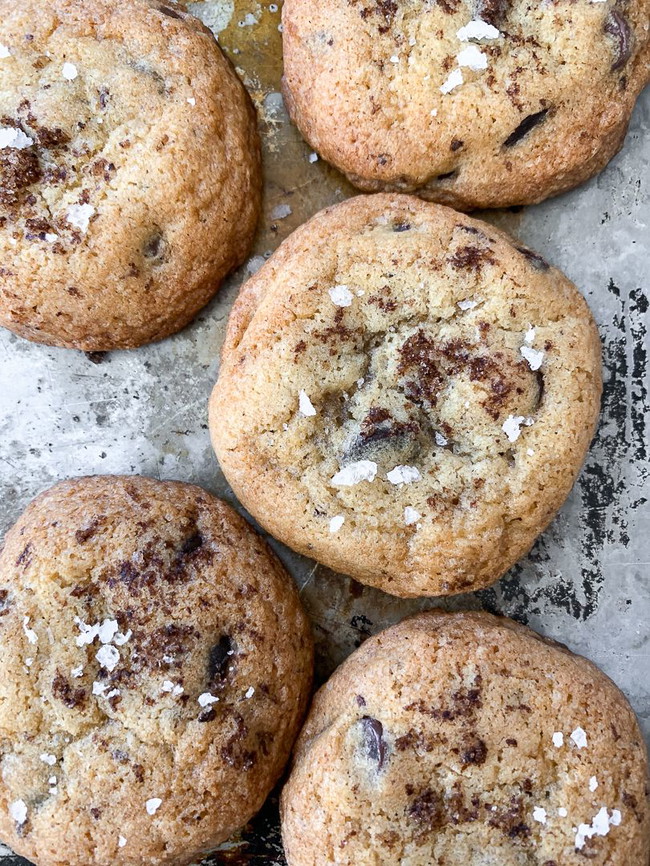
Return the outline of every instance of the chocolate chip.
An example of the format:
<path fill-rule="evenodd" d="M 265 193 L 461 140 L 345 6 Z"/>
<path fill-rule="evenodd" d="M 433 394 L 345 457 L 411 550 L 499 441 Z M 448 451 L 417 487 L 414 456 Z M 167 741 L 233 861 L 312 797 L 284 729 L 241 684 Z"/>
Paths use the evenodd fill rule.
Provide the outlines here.
<path fill-rule="evenodd" d="M 477 11 L 477 16 L 494 26 L 505 18 L 507 12 L 510 5 L 510 0 L 480 0 Z"/>
<path fill-rule="evenodd" d="M 147 239 L 142 248 L 143 257 L 150 259 L 158 259 L 162 260 L 164 256 L 166 244 L 161 230 L 157 230 Z"/>
<path fill-rule="evenodd" d="M 361 695 L 357 695 L 355 699 L 358 706 L 362 707 L 366 706 L 366 702 L 365 698 Z"/>
<path fill-rule="evenodd" d="M 22 195 L 27 188 L 41 179 L 42 174 L 37 155 L 33 147 L 20 149 L 12 148 L 5 148 L 0 151 L 0 205 L 11 206 L 18 204 Z"/>
<path fill-rule="evenodd" d="M 219 642 L 212 647 L 209 652 L 208 663 L 208 675 L 210 684 L 216 685 L 221 684 L 226 680 L 234 652 L 234 646 L 230 637 L 225 635 L 220 638 Z"/>
<path fill-rule="evenodd" d="M 216 718 L 216 713 L 215 708 L 211 706 L 202 710 L 197 719 L 200 723 L 204 723 L 212 721 Z"/>
<path fill-rule="evenodd" d="M 160 12 L 166 15 L 171 18 L 179 20 L 183 20 L 182 16 L 172 9 L 166 6 L 160 5 L 158 8 Z"/>
<path fill-rule="evenodd" d="M 52 692 L 53 696 L 62 702 L 68 708 L 73 709 L 79 706 L 85 701 L 86 695 L 85 689 L 73 689 L 62 673 L 58 669 L 52 683 Z"/>
<path fill-rule="evenodd" d="M 531 250 L 525 247 L 516 247 L 516 249 L 530 261 L 534 268 L 541 271 L 546 271 L 550 269 L 550 266 L 543 257 Z"/>
<path fill-rule="evenodd" d="M 487 755 L 487 748 L 484 742 L 480 739 L 476 739 L 465 747 L 462 754 L 461 759 L 464 765 L 471 765 L 469 764 L 481 765 L 485 762 Z"/>
<path fill-rule="evenodd" d="M 459 139 L 455 138 L 451 141 L 450 147 L 451 151 L 455 152 L 456 151 L 463 147 L 464 141 Z"/>
<path fill-rule="evenodd" d="M 377 768 L 381 769 L 384 763 L 386 754 L 386 744 L 383 738 L 383 725 L 377 720 L 368 716 L 363 716 L 360 722 L 363 728 L 364 748 L 369 758 L 377 763 Z"/>
<path fill-rule="evenodd" d="M 407 817 L 419 825 L 421 830 L 429 832 L 441 827 L 445 821 L 445 813 L 444 804 L 441 798 L 430 789 L 427 789 L 418 795 L 407 808 L 406 813 Z"/>
<path fill-rule="evenodd" d="M 548 113 L 549 109 L 545 108 L 538 112 L 531 114 L 524 118 L 516 128 L 504 142 L 504 147 L 512 147 L 520 141 L 536 126 L 543 122 Z"/>
<path fill-rule="evenodd" d="M 616 56 L 611 68 L 613 72 L 623 67 L 630 58 L 632 51 L 632 34 L 628 21 L 616 10 L 612 10 L 609 15 L 605 23 L 604 28 L 605 33 L 612 36 L 617 41 Z"/>
<path fill-rule="evenodd" d="M 411 229 L 411 223 L 398 223 L 393 226 L 393 231 L 397 233 L 406 232 Z"/>
<path fill-rule="evenodd" d="M 0 617 L 6 615 L 8 612 L 10 604 L 9 599 L 9 590 L 0 590 Z"/>
<path fill-rule="evenodd" d="M 203 543 L 203 539 L 200 533 L 197 532 L 184 541 L 181 547 L 181 554 L 186 557 L 202 547 Z"/>

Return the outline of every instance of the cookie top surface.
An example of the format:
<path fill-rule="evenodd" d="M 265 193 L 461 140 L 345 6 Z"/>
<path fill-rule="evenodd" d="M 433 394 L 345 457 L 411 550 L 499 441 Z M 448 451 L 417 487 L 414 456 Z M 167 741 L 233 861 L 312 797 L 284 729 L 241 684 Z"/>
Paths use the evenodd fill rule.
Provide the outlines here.
<path fill-rule="evenodd" d="M 224 473 L 245 506 L 281 541 L 329 566 L 397 595 L 432 595 L 467 591 L 493 582 L 528 549 L 568 494 L 593 433 L 601 389 L 599 336 L 584 299 L 561 273 L 499 230 L 442 207 L 404 196 L 382 195 L 356 198 L 322 212 L 290 237 L 242 291 L 231 315 L 220 375 L 211 400 L 211 435 Z"/>
<path fill-rule="evenodd" d="M 650 852 L 650 808 L 647 791 L 647 754 L 636 719 L 624 696 L 594 665 L 513 622 L 483 614 L 426 613 L 408 620 L 369 640 L 342 665 L 317 695 L 296 748 L 295 764 L 282 798 L 283 833 L 289 866 L 314 866 L 324 864 L 443 866 L 579 866 L 585 862 L 613 866 L 646 866 Z"/>
<path fill-rule="evenodd" d="M 179 8 L 151 0 L 29 0 L 18 3 L 0 0 L 0 274 L 0 323 L 24 337 L 41 342 L 96 351 L 135 346 L 162 337 L 184 326 L 213 295 L 223 277 L 246 256 L 259 213 L 261 174 L 255 114 L 245 90 L 208 29 Z"/>
<path fill-rule="evenodd" d="M 107 864 L 180 864 L 190 862 L 240 828 L 260 807 L 283 769 L 305 709 L 310 687 L 312 651 L 309 628 L 292 581 L 264 543 L 228 506 L 196 487 L 141 478 L 102 477 L 63 482 L 35 500 L 8 535 L 0 559 L 0 655 L 3 661 L 0 695 L 0 839 L 39 866 L 103 866 Z"/>
<path fill-rule="evenodd" d="M 285 96 L 293 118 L 310 144 L 365 191 L 416 191 L 424 197 L 464 209 L 532 203 L 571 187 L 599 171 L 620 147 L 637 95 L 648 80 L 650 52 L 650 0 L 555 0 L 543 4 L 506 0 L 335 0 L 326 4 L 313 0 L 285 0 L 283 11 Z"/>

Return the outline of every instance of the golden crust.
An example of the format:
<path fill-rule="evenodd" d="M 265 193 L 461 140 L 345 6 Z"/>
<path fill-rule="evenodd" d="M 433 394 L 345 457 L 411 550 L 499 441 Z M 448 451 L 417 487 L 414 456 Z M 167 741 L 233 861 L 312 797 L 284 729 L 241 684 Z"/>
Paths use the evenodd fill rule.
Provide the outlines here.
<path fill-rule="evenodd" d="M 241 263 L 249 251 L 260 210 L 261 164 L 255 112 L 246 91 L 210 32 L 192 16 L 153 0 L 68 0 L 11 2 L 0 0 L 0 41 L 10 53 L 2 62 L 3 94 L 0 98 L 1 127 L 21 130 L 34 144 L 22 149 L 0 149 L 0 256 L 4 262 L 0 282 L 0 323 L 20 335 L 39 342 L 94 351 L 133 347 L 161 338 L 184 327 L 211 298 L 228 272 Z"/>
<path fill-rule="evenodd" d="M 240 500 L 275 537 L 302 553 L 364 582 L 401 596 L 449 594 L 475 589 L 493 582 L 529 549 L 567 497 L 595 430 L 601 386 L 599 335 L 587 306 L 577 289 L 562 275 L 500 231 L 447 209 L 405 196 L 380 195 L 353 199 L 324 211 L 294 233 L 243 289 L 230 317 L 219 379 L 210 403 L 210 430 L 221 467 Z M 338 470 L 365 458 L 376 463 L 377 479 L 344 488 L 331 483 Z M 388 482 L 388 473 L 402 465 L 417 467 L 422 480 L 397 486 Z M 531 344 L 542 357 L 540 371 L 531 370 L 521 355 L 531 325 L 537 328 Z M 327 291 L 338 284 L 348 285 L 354 297 L 348 307 L 336 307 Z M 518 441 L 508 442 L 503 426 L 513 417 L 522 419 Z M 305 418 L 298 409 L 301 390 L 311 399 L 316 414 Z M 406 524 L 406 507 L 417 511 L 417 521 Z M 331 532 L 331 519 L 344 517 L 340 529 Z M 457 306 L 468 298 L 474 309 Z M 393 230 L 406 223 L 409 231 Z"/>
<path fill-rule="evenodd" d="M 325 863 L 383 866 L 407 862 L 413 866 L 474 866 L 478 863 L 503 866 L 580 866 L 586 861 L 603 866 L 646 866 L 650 852 L 650 813 L 647 753 L 637 721 L 625 697 L 595 665 L 514 622 L 482 613 L 431 612 L 414 616 L 366 641 L 335 673 L 317 694 L 295 750 L 293 770 L 283 792 L 281 805 L 284 845 L 289 866 L 320 866 Z M 577 827 L 590 825 L 603 807 L 611 821 L 604 835 L 585 836 L 583 847 L 576 847 Z M 579 746 L 570 736 L 582 728 L 587 744 Z"/>
<path fill-rule="evenodd" d="M 190 863 L 240 829 L 261 806 L 284 768 L 310 695 L 312 656 L 310 629 L 292 580 L 266 545 L 229 506 L 192 485 L 130 477 L 81 478 L 59 484 L 34 500 L 7 536 L 0 560 L 0 651 L 4 669 L 0 684 L 0 839 L 39 866 L 158 866 Z M 109 634 L 78 644 L 85 627 L 112 622 Z M 10 805 L 24 803 L 26 822 L 12 821 Z M 99 653 L 119 654 L 114 668 Z M 156 812 L 147 812 L 147 801 L 160 799 Z M 219 699 L 202 705 L 201 695 Z"/>

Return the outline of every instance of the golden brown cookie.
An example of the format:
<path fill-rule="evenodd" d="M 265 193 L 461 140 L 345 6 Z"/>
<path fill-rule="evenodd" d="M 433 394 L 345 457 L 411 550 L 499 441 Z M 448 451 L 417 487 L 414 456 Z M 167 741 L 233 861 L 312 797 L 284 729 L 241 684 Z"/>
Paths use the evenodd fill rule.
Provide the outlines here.
<path fill-rule="evenodd" d="M 490 585 L 528 550 L 568 495 L 594 433 L 601 387 L 599 333 L 585 302 L 573 284 L 536 254 L 494 227 L 413 197 L 380 195 L 353 199 L 322 212 L 293 234 L 243 289 L 233 309 L 210 413 L 211 436 L 223 471 L 242 503 L 273 535 L 296 550 L 361 581 L 401 596 L 450 594 Z"/>
<path fill-rule="evenodd" d="M 650 0 L 551 0 L 539 4 L 516 0 L 330 0 L 286 0 L 283 7 L 284 95 L 293 119 L 310 145 L 364 191 L 418 192 L 422 197 L 463 209 L 528 204 L 569 189 L 600 171 L 621 147 L 636 99 L 650 77 Z"/>
<path fill-rule="evenodd" d="M 310 629 L 290 577 L 264 543 L 230 507 L 195 486 L 142 478 L 107 476 L 62 482 L 35 500 L 7 536 L 0 560 L 0 840 L 39 866 L 177 866 L 191 862 L 238 830 L 261 806 L 282 771 L 305 710 L 310 688 L 312 656 Z"/>
<path fill-rule="evenodd" d="M 138 346 L 182 329 L 213 296 L 224 276 L 244 259 L 250 246 L 260 207 L 261 171 L 255 113 L 244 88 L 207 28 L 173 4 L 148 0 L 0 0 L 0 325 L 36 342 L 95 351 Z"/>
<path fill-rule="evenodd" d="M 289 866 L 568 866 L 647 866 L 650 855 L 650 813 L 647 752 L 635 716 L 623 694 L 591 662 L 509 620 L 482 614 L 445 614 L 432 611 L 409 619 L 369 640 L 346 661 L 318 693 L 296 749 L 294 768 L 282 796 L 283 837 Z"/>

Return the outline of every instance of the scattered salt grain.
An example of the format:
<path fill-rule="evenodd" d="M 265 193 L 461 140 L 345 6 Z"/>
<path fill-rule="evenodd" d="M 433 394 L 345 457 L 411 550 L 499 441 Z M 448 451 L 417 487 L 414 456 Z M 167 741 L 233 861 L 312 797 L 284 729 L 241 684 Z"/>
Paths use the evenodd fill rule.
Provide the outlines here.
<path fill-rule="evenodd" d="M 580 824 L 575 831 L 575 846 L 579 851 L 584 847 L 586 839 L 590 838 L 596 835 L 600 836 L 604 836 L 608 834 L 611 826 L 618 826 L 621 821 L 621 813 L 617 810 L 613 810 L 610 816 L 606 807 L 602 807 L 593 819 L 591 824 Z"/>
<path fill-rule="evenodd" d="M 49 766 L 53 766 L 57 763 L 56 755 L 47 753 L 42 753 L 39 757 L 41 761 Z"/>
<path fill-rule="evenodd" d="M 535 807 L 533 810 L 533 820 L 534 820 L 542 824 L 546 824 L 547 820 L 547 814 L 545 809 L 541 807 Z"/>
<path fill-rule="evenodd" d="M 338 516 L 332 517 L 329 524 L 329 530 L 332 534 L 338 532 L 341 528 L 345 520 L 345 516 L 339 515 Z"/>
<path fill-rule="evenodd" d="M 445 447 L 448 443 L 448 439 L 444 435 L 437 431 L 436 430 L 435 434 L 435 441 L 437 445 L 441 447 Z"/>
<path fill-rule="evenodd" d="M 594 792 L 598 787 L 598 782 L 596 776 L 591 776 L 589 782 L 589 788 L 590 792 Z"/>
<path fill-rule="evenodd" d="M 38 644 L 38 637 L 35 631 L 28 627 L 30 622 L 30 616 L 24 616 L 23 621 L 23 630 L 30 644 Z"/>
<path fill-rule="evenodd" d="M 102 667 L 111 672 L 115 669 L 120 659 L 120 653 L 114 646 L 105 645 L 100 648 L 95 657 Z"/>
<path fill-rule="evenodd" d="M 191 97 L 187 98 L 187 103 L 192 106 L 194 107 L 196 104 L 196 100 L 194 97 Z"/>
<path fill-rule="evenodd" d="M 582 727 L 578 727 L 571 733 L 570 738 L 571 740 L 579 749 L 587 747 L 587 740 L 586 733 Z"/>
<path fill-rule="evenodd" d="M 279 204 L 272 209 L 271 214 L 271 219 L 283 219 L 289 216 L 292 212 L 292 208 L 287 204 Z"/>
<path fill-rule="evenodd" d="M 387 480 L 394 485 L 400 485 L 421 481 L 421 475 L 417 467 L 401 465 L 387 473 Z"/>
<path fill-rule="evenodd" d="M 331 481 L 332 485 L 337 486 L 353 486 L 363 481 L 373 482 L 376 476 L 378 467 L 376 462 L 365 460 L 361 460 L 347 465 L 334 475 Z"/>
<path fill-rule="evenodd" d="M 73 678 L 81 678 L 83 675 L 84 669 L 83 665 L 79 665 L 79 666 L 72 669 L 71 669 L 70 673 Z"/>
<path fill-rule="evenodd" d="M 146 801 L 145 805 L 147 813 L 152 816 L 156 813 L 162 804 L 162 800 L 159 798 L 151 798 Z"/>
<path fill-rule="evenodd" d="M 306 417 L 316 416 L 317 412 L 306 392 L 302 389 L 299 393 L 299 412 Z"/>
<path fill-rule="evenodd" d="M 510 415 L 502 425 L 502 429 L 511 443 L 517 441 L 521 433 L 521 425 L 530 426 L 535 422 L 532 418 L 527 418 L 523 416 L 516 416 Z"/>
<path fill-rule="evenodd" d="M 562 732 L 555 732 L 552 737 L 553 745 L 558 748 L 563 746 L 564 742 L 564 736 Z"/>
<path fill-rule="evenodd" d="M 422 515 L 414 508 L 408 505 L 404 510 L 404 520 L 406 525 L 409 526 L 417 523 L 418 520 L 420 520 Z"/>
<path fill-rule="evenodd" d="M 119 837 L 118 835 L 118 847 L 120 848 L 124 847 L 127 843 L 127 839 L 124 837 L 120 835 Z"/>
<path fill-rule="evenodd" d="M 394 64 L 398 64 L 400 61 L 399 57 L 397 55 L 393 55 L 390 59 L 390 62 Z"/>
<path fill-rule="evenodd" d="M 488 63 L 487 56 L 474 45 L 469 45 L 457 55 L 457 61 L 459 66 L 469 68 L 475 71 L 479 71 L 487 69 Z"/>
<path fill-rule="evenodd" d="M 462 311 L 466 311 L 475 308 L 478 304 L 478 302 L 470 299 L 466 299 L 461 301 L 456 304 Z"/>
<path fill-rule="evenodd" d="M 219 698 L 208 692 L 201 694 L 198 698 L 198 702 L 201 707 L 204 708 L 213 704 L 219 702 Z"/>
<path fill-rule="evenodd" d="M 251 699 L 255 692 L 255 688 L 251 686 L 247 690 L 244 697 L 247 699 Z"/>
<path fill-rule="evenodd" d="M 103 695 L 107 688 L 107 684 L 98 681 L 94 681 L 92 685 L 92 695 Z"/>
<path fill-rule="evenodd" d="M 462 72 L 458 67 L 451 72 L 446 80 L 440 88 L 440 92 L 444 94 L 448 94 L 456 88 L 463 84 L 464 79 L 463 78 Z"/>
<path fill-rule="evenodd" d="M 328 293 L 332 301 L 336 306 L 343 307 L 347 307 L 351 305 L 353 300 L 353 295 L 347 285 L 338 285 L 328 289 Z"/>
<path fill-rule="evenodd" d="M 44 237 L 45 237 L 45 240 L 49 243 L 54 243 L 57 239 L 58 241 L 58 235 L 53 233 L 46 233 Z"/>
<path fill-rule="evenodd" d="M 565 807 L 562 807 L 558 808 L 558 816 L 563 817 L 567 817 L 568 815 L 568 811 Z"/>
<path fill-rule="evenodd" d="M 121 646 L 125 644 L 132 636 L 132 632 L 130 629 L 125 633 L 117 633 L 115 636 L 113 641 L 116 646 Z"/>
<path fill-rule="evenodd" d="M 96 212 L 94 207 L 88 204 L 80 205 L 76 204 L 69 207 L 66 214 L 67 221 L 76 228 L 85 233 L 88 230 L 90 219 Z"/>
<path fill-rule="evenodd" d="M 544 352 L 537 350 L 526 345 L 525 345 L 520 348 L 520 352 L 523 357 L 528 363 L 531 370 L 536 371 L 540 369 L 544 359 Z"/>
<path fill-rule="evenodd" d="M 531 326 L 530 325 L 524 336 L 524 340 L 528 345 L 532 345 L 535 339 L 536 333 L 536 328 Z"/>
<path fill-rule="evenodd" d="M 0 44 L 0 59 L 5 59 L 11 56 L 11 54 L 7 46 Z"/>
<path fill-rule="evenodd" d="M 318 161 L 319 159 L 319 155 L 315 152 L 313 152 L 309 154 L 308 159 L 309 163 L 314 163 Z"/>
<path fill-rule="evenodd" d="M 18 825 L 22 825 L 26 823 L 27 817 L 27 806 L 23 800 L 19 799 L 9 804 L 9 815 Z"/>
<path fill-rule="evenodd" d="M 457 31 L 457 38 L 462 41 L 478 40 L 483 39 L 489 40 L 499 38 L 501 35 L 500 31 L 492 25 L 480 19 L 474 19 Z"/>
<path fill-rule="evenodd" d="M 78 76 L 78 71 L 75 65 L 71 63 L 65 62 L 62 68 L 62 74 L 65 79 L 69 81 L 75 80 Z"/>

